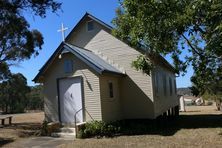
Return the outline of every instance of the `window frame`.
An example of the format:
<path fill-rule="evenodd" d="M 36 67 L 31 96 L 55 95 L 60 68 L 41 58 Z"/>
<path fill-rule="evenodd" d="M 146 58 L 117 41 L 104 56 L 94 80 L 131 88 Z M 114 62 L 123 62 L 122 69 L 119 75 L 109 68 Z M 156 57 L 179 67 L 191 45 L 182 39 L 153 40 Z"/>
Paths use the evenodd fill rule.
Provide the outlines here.
<path fill-rule="evenodd" d="M 176 79 L 174 77 L 174 93 L 177 94 L 177 90 L 176 83 Z"/>
<path fill-rule="evenodd" d="M 110 81 L 108 82 L 108 86 L 109 98 L 114 98 L 114 94 L 113 83 L 114 82 Z"/>
<path fill-rule="evenodd" d="M 72 73 L 73 71 L 73 61 L 71 59 L 68 59 L 64 60 L 63 68 L 64 72 L 64 73 L 69 74 L 67 73 Z"/>
<path fill-rule="evenodd" d="M 94 30 L 94 24 L 93 20 L 89 20 L 91 21 L 87 21 L 86 30 L 88 32 L 90 32 Z M 92 23 L 92 29 L 90 31 L 89 28 L 89 23 Z"/>
<path fill-rule="evenodd" d="M 166 98 L 167 95 L 167 78 L 165 73 L 164 72 L 162 76 L 163 78 L 163 93 Z"/>
<path fill-rule="evenodd" d="M 158 95 L 159 93 L 159 72 L 156 71 L 155 74 L 155 78 L 154 76 L 155 84 L 154 82 L 155 86 L 155 91 L 156 93 L 154 94 Z"/>
<path fill-rule="evenodd" d="M 172 79 L 173 78 L 169 77 L 169 85 L 170 91 L 169 89 L 170 93 L 170 96 L 172 96 L 173 90 L 173 86 L 172 88 L 173 83 L 172 85 Z"/>

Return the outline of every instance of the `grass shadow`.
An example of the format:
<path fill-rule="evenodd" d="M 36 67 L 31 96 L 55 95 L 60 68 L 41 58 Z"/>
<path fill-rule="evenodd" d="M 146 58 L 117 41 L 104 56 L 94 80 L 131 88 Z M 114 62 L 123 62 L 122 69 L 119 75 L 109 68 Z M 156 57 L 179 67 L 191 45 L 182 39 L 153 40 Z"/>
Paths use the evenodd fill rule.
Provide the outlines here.
<path fill-rule="evenodd" d="M 130 120 L 119 121 L 116 126 L 121 128 L 120 135 L 154 135 L 171 136 L 175 134 L 178 131 L 182 129 L 188 129 L 209 128 L 222 128 L 222 115 L 204 114 L 200 114 L 202 115 L 181 115 L 177 118 L 160 118 L 153 120 L 142 119 Z"/>
<path fill-rule="evenodd" d="M 154 120 L 142 119 L 129 119 L 131 120 L 126 120 L 120 121 L 119 125 L 116 125 L 120 127 L 120 135 L 157 135 L 170 136 L 176 133 L 179 129 L 175 126 L 172 126 L 175 124 L 176 120 L 177 119 L 158 119 Z"/>
<path fill-rule="evenodd" d="M 14 140 L 13 138 L 0 138 L 0 147 L 2 147 L 7 144 L 15 141 Z"/>
<path fill-rule="evenodd" d="M 41 123 L 28 123 L 24 122 L 26 123 L 14 123 L 10 125 L 5 126 L 2 128 L 16 130 L 17 132 L 18 137 L 25 138 L 25 137 L 36 136 L 40 135 L 39 132 L 40 134 L 41 127 Z"/>
<path fill-rule="evenodd" d="M 24 122 L 26 123 L 14 123 L 11 125 L 6 126 L 6 128 L 12 129 L 16 129 L 31 130 L 39 130 L 41 127 L 41 123 L 30 123 L 32 122 L 28 123 Z"/>
<path fill-rule="evenodd" d="M 211 114 L 202 114 L 200 115 L 180 115 L 177 125 L 177 127 L 181 129 L 182 128 L 188 129 L 203 128 L 222 128 L 222 116 L 221 114 L 217 115 Z"/>
<path fill-rule="evenodd" d="M 201 110 L 197 110 L 193 111 L 186 111 L 187 113 L 191 112 L 189 113 L 197 112 L 201 112 Z"/>

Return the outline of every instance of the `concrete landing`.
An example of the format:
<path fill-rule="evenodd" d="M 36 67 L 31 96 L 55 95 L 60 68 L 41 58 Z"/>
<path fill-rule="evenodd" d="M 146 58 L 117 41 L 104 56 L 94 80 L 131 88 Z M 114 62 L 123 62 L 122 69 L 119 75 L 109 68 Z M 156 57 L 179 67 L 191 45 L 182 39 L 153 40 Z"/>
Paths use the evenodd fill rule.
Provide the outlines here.
<path fill-rule="evenodd" d="M 55 148 L 73 141 L 74 140 L 70 140 L 65 138 L 60 138 L 44 137 L 32 137 L 34 138 L 21 139 L 17 141 L 7 145 L 2 146 L 7 148 L 9 147 L 12 148 Z"/>
<path fill-rule="evenodd" d="M 66 138 L 68 140 L 74 140 L 76 136 L 75 129 L 76 128 L 64 127 L 62 128 L 60 128 L 59 132 L 55 132 L 51 134 L 52 137 L 61 138 Z"/>

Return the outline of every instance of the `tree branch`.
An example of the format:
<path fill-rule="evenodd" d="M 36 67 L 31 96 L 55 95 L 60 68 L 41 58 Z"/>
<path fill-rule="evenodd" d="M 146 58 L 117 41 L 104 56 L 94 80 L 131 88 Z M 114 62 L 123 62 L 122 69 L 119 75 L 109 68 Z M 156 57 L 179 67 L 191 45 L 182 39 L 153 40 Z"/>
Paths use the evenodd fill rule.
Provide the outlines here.
<path fill-rule="evenodd" d="M 207 33 L 205 32 L 207 31 L 205 31 L 200 27 L 198 25 L 198 30 L 203 34 Z"/>
<path fill-rule="evenodd" d="M 195 49 L 191 43 L 184 35 L 183 33 L 182 36 L 185 40 L 186 40 L 188 44 L 196 54 L 198 54 L 201 58 L 202 55 Z"/>
<path fill-rule="evenodd" d="M 5 49 L 3 46 L 1 53 L 0 51 L 0 63 L 2 61 L 2 57 L 4 53 Z"/>

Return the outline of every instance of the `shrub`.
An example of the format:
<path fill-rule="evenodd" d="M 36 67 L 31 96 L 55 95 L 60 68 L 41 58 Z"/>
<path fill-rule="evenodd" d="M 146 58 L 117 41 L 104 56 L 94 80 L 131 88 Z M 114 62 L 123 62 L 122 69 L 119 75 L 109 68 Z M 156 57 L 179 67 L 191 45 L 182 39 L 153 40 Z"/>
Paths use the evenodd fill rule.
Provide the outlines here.
<path fill-rule="evenodd" d="M 44 120 L 41 127 L 41 135 L 44 136 L 49 136 L 54 132 L 58 132 L 60 127 L 60 123 L 58 122 L 48 122 L 45 120 Z"/>
<path fill-rule="evenodd" d="M 118 133 L 120 131 L 120 127 L 116 126 L 117 125 L 112 125 L 112 123 L 106 123 L 102 121 L 92 121 L 87 123 L 86 122 L 85 126 L 80 129 L 78 133 L 77 137 L 82 138 L 97 137 L 101 137 L 105 136 L 107 137 L 111 137 Z"/>
<path fill-rule="evenodd" d="M 94 121 L 88 122 L 83 126 L 80 127 L 77 133 L 77 137 L 80 138 L 85 138 L 98 137 L 96 138 L 105 137 L 111 137 L 121 135 L 127 135 L 146 134 L 153 134 L 157 132 L 162 133 L 166 132 L 162 130 L 164 129 L 164 128 L 163 124 L 157 124 L 157 121 L 155 120 L 133 119 L 131 119 L 126 120 L 122 120 L 109 123 L 106 123 L 102 121 Z M 167 128 L 169 127 L 167 126 L 166 126 Z"/>
<path fill-rule="evenodd" d="M 47 131 L 48 126 L 48 122 L 45 120 L 44 120 L 41 127 L 41 135 L 44 136 L 48 136 L 48 129 Z"/>

